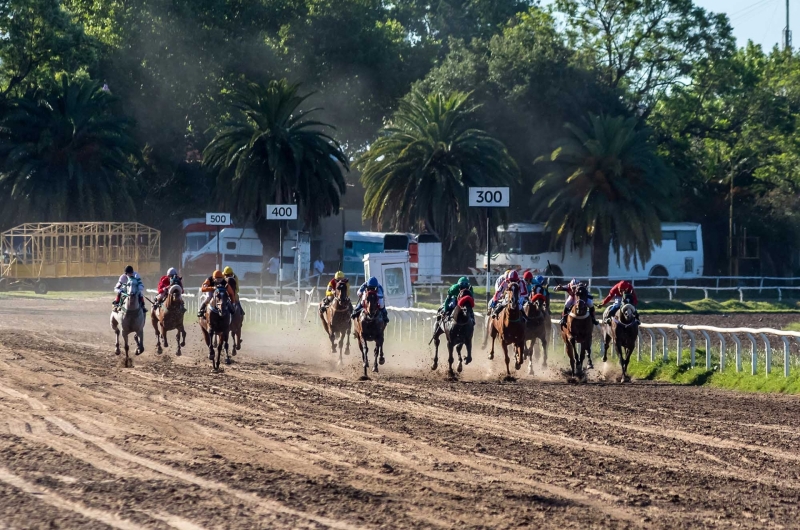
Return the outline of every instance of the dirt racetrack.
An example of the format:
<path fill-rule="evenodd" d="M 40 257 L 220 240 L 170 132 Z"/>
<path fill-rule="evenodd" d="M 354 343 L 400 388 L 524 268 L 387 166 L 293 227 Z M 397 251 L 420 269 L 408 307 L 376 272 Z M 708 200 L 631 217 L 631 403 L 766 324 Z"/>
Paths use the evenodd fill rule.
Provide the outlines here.
<path fill-rule="evenodd" d="M 664 528 L 797 527 L 800 498 L 800 398 L 757 395 L 649 383 L 568 385 L 555 375 L 500 384 L 501 359 L 490 364 L 481 349 L 459 383 L 446 381 L 442 367 L 436 375 L 428 371 L 429 351 L 404 352 L 387 342 L 387 363 L 372 381 L 357 382 L 356 354 L 348 357 L 346 369 L 332 369 L 320 330 L 245 333 L 244 350 L 223 373 L 213 374 L 192 325 L 184 357 L 174 357 L 174 344 L 161 356 L 155 356 L 152 330 L 145 332 L 147 350 L 130 370 L 121 368 L 113 349 L 106 298 L 86 301 L 0 299 L 0 529 L 9 528 L 345 528 Z"/>

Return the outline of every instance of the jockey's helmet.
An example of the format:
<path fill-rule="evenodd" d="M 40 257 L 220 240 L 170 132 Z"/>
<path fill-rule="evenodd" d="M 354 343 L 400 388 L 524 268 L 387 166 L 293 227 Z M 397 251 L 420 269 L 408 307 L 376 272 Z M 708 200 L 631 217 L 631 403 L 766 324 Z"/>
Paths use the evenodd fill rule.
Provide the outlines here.
<path fill-rule="evenodd" d="M 545 280 L 543 276 L 541 275 L 537 275 L 534 280 L 536 284 L 543 285 Z"/>
<path fill-rule="evenodd" d="M 125 267 L 125 274 L 128 275 L 133 274 L 134 272 L 133 266 L 129 265 Z"/>
<path fill-rule="evenodd" d="M 216 279 L 220 279 L 224 278 L 224 276 L 222 272 L 218 270 L 215 270 L 212 275 L 213 278 Z"/>
<path fill-rule="evenodd" d="M 510 271 L 506 279 L 510 282 L 518 282 L 519 280 L 519 276 L 517 272 L 518 271 L 513 270 L 511 271 Z"/>
<path fill-rule="evenodd" d="M 463 289 L 468 288 L 470 287 L 470 283 L 467 277 L 460 277 L 457 283 L 458 287 Z"/>
<path fill-rule="evenodd" d="M 504 278 L 508 279 L 509 275 L 512 271 L 512 269 L 507 269 L 504 273 Z"/>
<path fill-rule="evenodd" d="M 174 268 L 169 268 L 167 272 L 167 276 L 177 276 L 178 273 L 176 269 Z"/>
<path fill-rule="evenodd" d="M 570 286 L 576 287 L 579 285 L 579 281 L 575 278 L 573 278 L 570 282 Z"/>
<path fill-rule="evenodd" d="M 335 274 L 334 278 L 337 280 L 341 280 L 345 279 L 345 274 L 341 271 L 337 271 Z"/>
<path fill-rule="evenodd" d="M 230 266 L 226 266 L 223 271 L 224 276 L 228 277 L 234 275 L 234 273 L 231 267 Z"/>
<path fill-rule="evenodd" d="M 367 283 L 367 286 L 372 288 L 376 288 L 379 286 L 379 282 L 377 278 L 373 276 L 374 277 L 370 277 Z"/>
<path fill-rule="evenodd" d="M 532 281 L 533 279 L 533 274 L 530 270 L 526 270 L 523 275 L 523 279 L 526 281 Z"/>

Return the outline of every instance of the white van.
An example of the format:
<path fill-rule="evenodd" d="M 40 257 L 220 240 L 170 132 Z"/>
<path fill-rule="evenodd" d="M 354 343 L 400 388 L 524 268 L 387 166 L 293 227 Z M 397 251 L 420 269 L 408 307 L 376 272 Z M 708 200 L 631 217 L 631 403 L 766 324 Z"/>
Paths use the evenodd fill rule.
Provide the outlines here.
<path fill-rule="evenodd" d="M 412 307 L 413 295 L 411 283 L 410 256 L 408 252 L 389 252 L 387 253 L 375 253 L 365 255 L 363 259 L 364 272 L 366 279 L 374 275 L 383 287 L 384 291 L 384 299 L 386 307 Z"/>

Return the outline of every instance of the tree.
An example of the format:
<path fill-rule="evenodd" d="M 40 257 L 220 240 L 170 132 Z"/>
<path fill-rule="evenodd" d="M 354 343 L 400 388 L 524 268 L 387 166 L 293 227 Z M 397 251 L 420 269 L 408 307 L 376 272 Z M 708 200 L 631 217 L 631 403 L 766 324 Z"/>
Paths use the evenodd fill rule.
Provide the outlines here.
<path fill-rule="evenodd" d="M 217 175 L 217 192 L 221 200 L 228 205 L 244 220 L 260 220 L 263 216 L 266 203 L 283 203 L 295 200 L 301 205 L 306 223 L 313 226 L 322 218 L 338 212 L 340 197 L 346 188 L 342 170 L 349 170 L 348 161 L 337 142 L 323 130 L 334 128 L 325 123 L 308 119 L 309 115 L 318 109 L 303 111 L 298 109 L 308 96 L 298 96 L 299 84 L 290 84 L 284 79 L 266 84 L 249 83 L 235 91 L 229 100 L 233 116 L 218 128 L 214 137 L 203 152 L 204 164 Z"/>
<path fill-rule="evenodd" d="M 439 93 L 425 94 L 415 89 L 400 102 L 399 107 L 376 141 L 356 159 L 356 167 L 363 172 L 361 179 L 366 190 L 364 216 L 379 225 L 387 225 L 396 230 L 426 230 L 437 234 L 449 248 L 460 238 L 466 237 L 472 227 L 483 227 L 483 212 L 468 206 L 468 187 L 473 186 L 510 186 L 518 177 L 517 166 L 503 144 L 483 131 L 472 127 L 472 119 L 477 106 L 471 103 L 469 94 L 457 92 L 446 95 Z M 504 213 L 492 209 L 492 218 L 496 224 L 505 217 Z"/>
<path fill-rule="evenodd" d="M 2 222 L 9 223 L 44 221 L 85 221 L 131 219 L 135 213 L 134 203 L 131 197 L 137 178 L 134 162 L 140 158 L 140 152 L 133 138 L 133 121 L 111 111 L 115 99 L 96 82 L 70 79 L 64 75 L 58 90 L 41 98 L 33 95 L 18 100 L 2 121 L 0 137 L 0 195 L 4 204 Z"/>
<path fill-rule="evenodd" d="M 633 106 L 648 109 L 674 85 L 691 73 L 694 68 L 707 61 L 713 61 L 735 52 L 735 41 L 726 16 L 707 12 L 693 4 L 692 0 L 557 0 L 556 8 L 570 18 L 568 33 L 573 47 L 581 52 L 589 64 L 599 66 L 609 87 L 625 89 Z"/>
<path fill-rule="evenodd" d="M 635 266 L 648 260 L 655 245 L 661 242 L 660 222 L 668 216 L 676 189 L 674 179 L 654 150 L 649 140 L 650 132 L 640 128 L 634 118 L 599 116 L 589 116 L 588 127 L 583 128 L 570 124 L 564 125 L 569 134 L 559 142 L 548 159 L 554 169 L 533 188 L 533 200 L 543 201 L 538 213 L 546 215 L 546 225 L 552 232 L 554 245 L 563 245 L 569 241 L 579 246 L 592 245 L 593 274 L 601 276 L 608 274 L 609 246 L 628 267 L 632 259 Z M 541 157 L 537 162 L 548 162 Z"/>
<path fill-rule="evenodd" d="M 0 96 L 5 97 L 22 94 L 41 85 L 53 88 L 54 73 L 61 72 L 72 74 L 83 68 L 93 65 L 96 60 L 96 50 L 93 41 L 85 35 L 81 26 L 73 21 L 68 13 L 63 9 L 59 0 L 0 0 L 0 78 Z"/>

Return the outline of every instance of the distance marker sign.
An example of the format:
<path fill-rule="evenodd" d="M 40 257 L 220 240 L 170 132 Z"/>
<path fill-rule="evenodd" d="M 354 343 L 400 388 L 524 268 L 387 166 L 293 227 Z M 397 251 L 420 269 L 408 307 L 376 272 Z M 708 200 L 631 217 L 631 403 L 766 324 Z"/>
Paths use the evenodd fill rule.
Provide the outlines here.
<path fill-rule="evenodd" d="M 297 205 L 291 204 L 274 204 L 272 205 L 267 205 L 266 210 L 266 220 L 293 220 L 297 219 Z"/>
<path fill-rule="evenodd" d="M 469 187 L 469 207 L 509 207 L 510 201 L 509 187 Z"/>
<path fill-rule="evenodd" d="M 206 213 L 206 225 L 213 226 L 227 226 L 231 225 L 231 215 L 228 213 Z"/>

